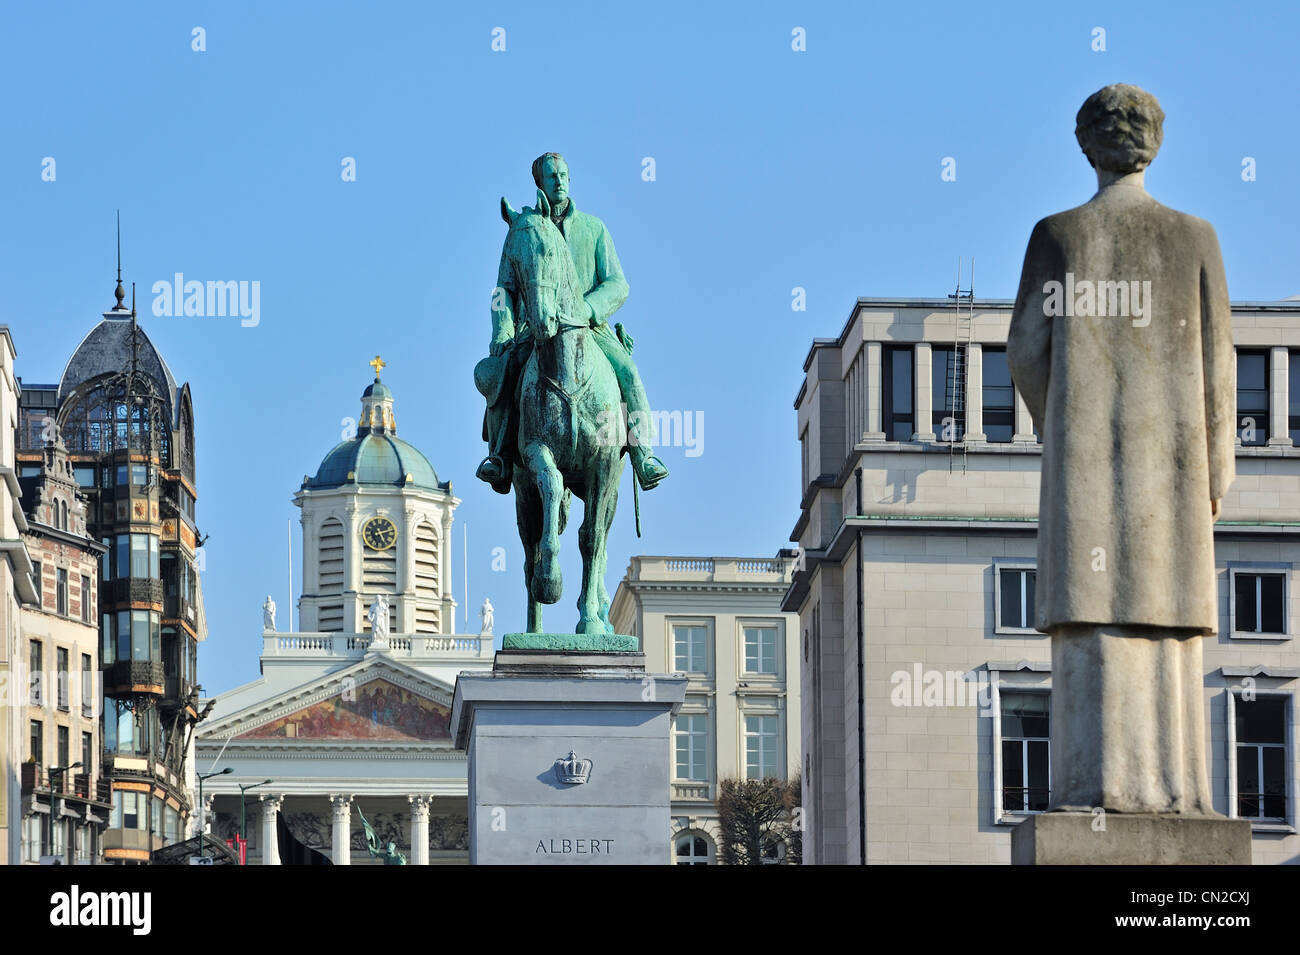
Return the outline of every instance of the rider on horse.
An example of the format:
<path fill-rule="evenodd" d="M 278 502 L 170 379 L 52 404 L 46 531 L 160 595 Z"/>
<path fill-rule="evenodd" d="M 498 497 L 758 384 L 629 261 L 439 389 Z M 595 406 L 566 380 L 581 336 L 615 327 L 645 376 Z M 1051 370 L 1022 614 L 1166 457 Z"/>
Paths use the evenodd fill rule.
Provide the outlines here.
<path fill-rule="evenodd" d="M 630 356 L 631 340 L 619 326 L 616 334 L 607 321 L 627 299 L 628 289 L 610 234 L 601 219 L 577 210 L 568 195 L 569 173 L 564 159 L 558 153 L 545 153 L 532 164 L 533 179 L 550 202 L 552 220 L 565 239 L 583 290 L 593 336 L 613 368 L 629 418 L 628 448 L 636 478 L 642 489 L 652 489 L 669 474 L 665 465 L 652 453 L 649 405 L 640 377 Z M 518 293 L 504 250 L 492 304 L 493 333 L 489 358 L 475 367 L 476 384 L 489 402 L 484 421 L 484 436 L 490 451 L 475 473 L 500 493 L 508 493 L 511 485 L 518 420 L 515 391 L 519 376 L 534 346 L 526 323 L 517 321 Z"/>

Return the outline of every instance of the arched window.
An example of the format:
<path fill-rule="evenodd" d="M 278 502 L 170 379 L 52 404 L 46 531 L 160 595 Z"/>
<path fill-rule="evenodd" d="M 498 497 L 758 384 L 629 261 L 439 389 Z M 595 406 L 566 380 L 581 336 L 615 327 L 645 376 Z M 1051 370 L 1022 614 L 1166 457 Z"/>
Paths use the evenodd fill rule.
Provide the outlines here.
<path fill-rule="evenodd" d="M 61 528 L 66 531 L 69 527 L 68 520 L 68 506 L 66 501 L 62 501 L 60 504 L 61 518 Z"/>
<path fill-rule="evenodd" d="M 704 833 L 697 831 L 689 831 L 679 834 L 674 841 L 674 864 L 679 865 L 708 865 L 715 863 L 714 845 L 711 839 Z"/>

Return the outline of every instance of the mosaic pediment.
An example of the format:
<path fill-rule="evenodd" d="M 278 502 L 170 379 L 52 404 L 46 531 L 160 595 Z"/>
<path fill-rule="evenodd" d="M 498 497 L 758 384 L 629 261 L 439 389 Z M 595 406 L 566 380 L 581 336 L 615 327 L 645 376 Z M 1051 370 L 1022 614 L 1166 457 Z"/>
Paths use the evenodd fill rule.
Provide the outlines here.
<path fill-rule="evenodd" d="M 450 739 L 450 709 L 385 680 L 374 680 L 363 685 L 342 689 L 336 695 L 276 719 L 235 737 L 241 739 L 386 740 L 436 741 Z"/>

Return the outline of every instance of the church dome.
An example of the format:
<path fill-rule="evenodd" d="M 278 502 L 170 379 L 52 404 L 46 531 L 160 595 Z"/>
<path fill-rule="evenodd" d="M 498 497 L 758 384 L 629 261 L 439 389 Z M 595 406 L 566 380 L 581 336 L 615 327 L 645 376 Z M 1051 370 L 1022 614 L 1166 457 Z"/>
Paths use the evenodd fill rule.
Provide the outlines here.
<path fill-rule="evenodd" d="M 321 463 L 314 478 L 309 479 L 303 486 L 309 489 L 333 488 L 352 483 L 364 485 L 412 486 L 435 490 L 444 489 L 429 461 L 418 449 L 393 435 L 370 433 L 342 442 L 329 452 Z"/>
<path fill-rule="evenodd" d="M 334 488 L 352 484 L 397 487 L 410 487 L 447 491 L 451 485 L 440 482 L 434 469 L 424 454 L 410 444 L 397 437 L 392 392 L 378 377 L 384 363 L 377 357 L 371 364 L 376 368 L 376 379 L 363 391 L 361 416 L 356 436 L 339 443 L 323 459 L 314 477 L 304 480 L 303 488 L 311 490 Z"/>

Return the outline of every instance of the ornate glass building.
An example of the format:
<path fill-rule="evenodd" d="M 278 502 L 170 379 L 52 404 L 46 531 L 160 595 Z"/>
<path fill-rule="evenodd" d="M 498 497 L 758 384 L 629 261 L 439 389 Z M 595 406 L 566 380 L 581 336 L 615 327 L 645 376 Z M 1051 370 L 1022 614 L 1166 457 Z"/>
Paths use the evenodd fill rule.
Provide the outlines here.
<path fill-rule="evenodd" d="M 112 817 L 103 837 L 103 855 L 107 861 L 147 863 L 155 851 L 182 838 L 191 808 L 186 755 L 198 720 L 196 675 L 197 643 L 206 637 L 198 572 L 201 542 L 195 522 L 196 485 L 194 419 L 189 384 L 179 385 L 124 300 L 120 275 L 113 306 L 74 351 L 57 385 L 25 384 L 20 402 L 17 457 L 21 475 L 39 474 L 46 443 L 61 439 L 86 509 L 86 532 L 106 549 L 98 572 L 99 669 L 103 679 L 102 772 L 111 784 Z"/>

